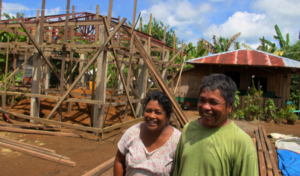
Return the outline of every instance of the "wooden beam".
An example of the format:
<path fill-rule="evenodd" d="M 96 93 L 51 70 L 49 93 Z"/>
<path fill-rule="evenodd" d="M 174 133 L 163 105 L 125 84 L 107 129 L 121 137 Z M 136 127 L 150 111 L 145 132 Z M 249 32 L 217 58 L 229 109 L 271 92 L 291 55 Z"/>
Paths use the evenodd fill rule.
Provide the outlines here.
<path fill-rule="evenodd" d="M 30 144 L 22 142 L 20 142 L 16 140 L 11 139 L 4 137 L 0 137 L 1 142 L 2 141 L 6 141 L 15 143 L 17 145 L 22 145 L 23 147 L 27 147 L 28 149 L 30 148 L 34 148 L 40 151 L 42 151 L 50 153 L 56 153 L 55 150 L 50 149 L 42 147 L 37 146 Z"/>
<path fill-rule="evenodd" d="M 70 137 L 83 138 L 83 135 L 69 133 L 55 132 L 43 131 L 37 130 L 33 130 L 23 129 L 11 127 L 0 127 L 0 131 L 16 132 L 18 133 L 35 134 L 49 135 L 53 136 L 57 136 Z"/>
<path fill-rule="evenodd" d="M 11 149 L 17 151 L 21 152 L 37 157 L 47 160 L 62 164 L 73 167 L 77 164 L 76 163 L 72 161 L 70 161 L 63 159 L 51 156 L 41 153 L 33 151 L 23 148 L 15 146 L 1 142 L 0 141 L 0 146 Z"/>
<path fill-rule="evenodd" d="M 30 116 L 22 114 L 20 114 L 13 112 L 1 109 L 0 108 L 0 112 L 3 113 L 17 117 L 25 119 L 33 120 L 36 121 L 46 123 L 55 125 L 62 126 L 72 129 L 82 130 L 86 131 L 101 132 L 102 129 L 96 128 L 88 127 L 77 125 L 67 123 L 63 122 L 53 121 L 55 120 L 49 120 L 41 118 Z"/>
<path fill-rule="evenodd" d="M 115 157 L 112 158 L 105 162 L 95 168 L 84 174 L 81 176 L 91 176 L 100 175 L 110 168 L 113 167 L 115 159 Z"/>

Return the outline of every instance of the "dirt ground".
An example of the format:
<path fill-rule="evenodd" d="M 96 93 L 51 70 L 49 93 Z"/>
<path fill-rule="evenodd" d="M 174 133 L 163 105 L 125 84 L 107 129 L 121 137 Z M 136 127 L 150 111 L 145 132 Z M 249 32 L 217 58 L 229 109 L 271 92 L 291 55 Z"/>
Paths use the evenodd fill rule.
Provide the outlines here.
<path fill-rule="evenodd" d="M 68 175 L 73 176 L 81 175 L 92 169 L 111 158 L 116 154 L 117 148 L 117 143 L 120 139 L 122 134 L 120 132 L 129 127 L 129 126 L 104 135 L 106 139 L 100 142 L 86 139 L 78 138 L 42 135 L 5 132 L 0 132 L 0 136 L 8 137 L 8 138 L 56 150 L 56 153 L 64 155 L 71 158 L 71 160 L 76 162 L 76 167 L 71 167 L 63 165 L 58 165 L 57 163 L 45 160 L 25 154 L 0 147 L 0 162 L 1 164 L 0 175 L 10 176 L 14 175 L 35 176 L 49 175 L 68 176 Z M 253 122 L 243 121 L 233 121 L 252 137 L 254 129 L 259 125 L 263 125 L 268 133 L 274 132 L 278 133 L 289 134 L 300 137 L 300 125 L 299 120 L 296 125 L 283 124 L 279 125 L 269 123 L 261 122 L 258 120 Z M 80 123 L 89 125 L 89 114 L 81 116 L 77 114 L 83 112 L 79 111 L 70 116 L 70 118 L 65 120 L 71 123 Z M 189 120 L 194 120 L 198 118 L 197 110 L 193 109 L 188 111 L 184 111 Z M 29 105 L 22 105 L 18 103 L 13 109 L 19 112 L 27 112 L 26 107 Z M 87 135 L 94 135 L 79 131 L 63 129 L 63 132 L 70 132 Z M 113 172 L 111 169 L 101 175 L 106 176 L 111 176 Z M 4 123 L 1 117 L 0 119 L 0 123 Z M 83 106 L 83 110 L 87 108 Z M 276 153 L 274 155 L 277 160 Z"/>

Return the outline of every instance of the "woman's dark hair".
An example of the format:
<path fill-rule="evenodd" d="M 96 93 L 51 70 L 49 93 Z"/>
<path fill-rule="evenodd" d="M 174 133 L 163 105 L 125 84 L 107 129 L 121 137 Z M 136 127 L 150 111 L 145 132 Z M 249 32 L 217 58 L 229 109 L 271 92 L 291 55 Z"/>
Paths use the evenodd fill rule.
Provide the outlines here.
<path fill-rule="evenodd" d="M 142 102 L 144 111 L 147 105 L 150 100 L 154 100 L 158 101 L 158 102 L 163 108 L 166 112 L 166 117 L 169 119 L 173 110 L 172 104 L 170 98 L 165 94 L 161 92 L 157 91 L 152 91 L 154 92 L 147 93 L 146 97 L 144 98 Z"/>
<path fill-rule="evenodd" d="M 204 77 L 202 82 L 200 86 L 200 94 L 204 89 L 208 91 L 214 91 L 219 90 L 221 94 L 224 98 L 226 102 L 226 107 L 230 106 L 228 105 L 234 102 L 235 100 L 236 85 L 235 83 L 230 77 L 223 74 L 211 74 L 211 75 Z"/>

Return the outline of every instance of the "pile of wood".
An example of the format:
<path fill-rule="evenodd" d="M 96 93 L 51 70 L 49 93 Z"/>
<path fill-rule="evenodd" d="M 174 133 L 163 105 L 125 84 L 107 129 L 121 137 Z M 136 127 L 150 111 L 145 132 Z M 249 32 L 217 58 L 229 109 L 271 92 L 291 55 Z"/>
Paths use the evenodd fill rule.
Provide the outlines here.
<path fill-rule="evenodd" d="M 253 141 L 254 141 L 257 152 L 259 169 L 259 175 L 262 176 L 279 176 L 279 171 L 277 167 L 277 163 L 275 161 L 271 144 L 270 145 L 270 141 L 268 138 L 265 130 L 263 126 L 259 125 L 258 127 L 259 128 L 255 130 L 254 135 Z"/>
<path fill-rule="evenodd" d="M 62 164 L 73 167 L 77 164 L 73 161 L 71 161 L 69 157 L 63 156 L 58 154 L 57 155 L 55 150 L 53 150 L 37 146 L 14 140 L 3 137 L 0 137 L 0 146 L 3 147 L 20 152 L 25 153 L 29 155 L 33 156 L 47 160 Z"/>

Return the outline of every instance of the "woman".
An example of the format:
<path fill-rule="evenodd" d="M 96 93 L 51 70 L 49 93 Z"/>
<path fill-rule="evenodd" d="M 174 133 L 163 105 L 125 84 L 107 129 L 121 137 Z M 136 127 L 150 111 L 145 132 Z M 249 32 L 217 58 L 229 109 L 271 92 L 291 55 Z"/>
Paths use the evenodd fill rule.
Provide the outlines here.
<path fill-rule="evenodd" d="M 171 171 L 173 170 L 173 160 L 179 138 L 180 138 L 181 132 L 168 124 L 172 111 L 172 105 L 170 99 L 163 93 L 155 91 L 148 94 L 143 103 L 144 105 L 144 122 L 133 126 L 125 132 L 118 144 L 118 150 L 114 165 L 114 176 L 133 175 L 171 175 Z"/>

